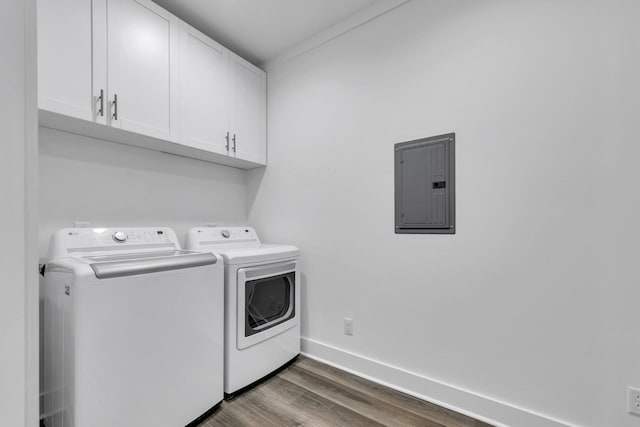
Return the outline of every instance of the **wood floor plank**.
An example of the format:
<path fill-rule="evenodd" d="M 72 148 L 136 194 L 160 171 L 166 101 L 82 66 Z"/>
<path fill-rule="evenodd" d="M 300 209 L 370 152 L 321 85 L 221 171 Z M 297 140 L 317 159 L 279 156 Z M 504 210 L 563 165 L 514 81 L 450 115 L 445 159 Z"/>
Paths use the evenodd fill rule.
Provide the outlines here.
<path fill-rule="evenodd" d="M 255 388 L 255 393 L 256 393 L 272 399 L 277 406 L 286 406 L 292 404 L 303 395 L 309 391 L 284 380 L 279 376 L 277 376 L 264 383 Z"/>
<path fill-rule="evenodd" d="M 492 427 L 487 424 L 388 388 L 305 357 L 301 356 L 296 362 L 276 375 L 257 385 L 233 399 L 222 402 L 219 409 L 199 425 L 199 427 L 399 427 L 405 426 L 434 427 Z"/>
<path fill-rule="evenodd" d="M 401 409 L 422 416 L 439 423 L 446 427 L 476 427 L 476 421 L 472 418 L 425 401 L 357 376 L 309 358 L 304 357 L 300 359 L 296 364 L 296 368 L 310 371 L 323 376 L 342 385 L 357 389 L 362 392 L 375 398 L 396 406 Z"/>
<path fill-rule="evenodd" d="M 246 421 L 241 419 L 236 416 L 236 412 L 228 408 L 224 408 L 224 403 L 217 411 L 202 424 L 198 427 L 247 427 Z"/>
<path fill-rule="evenodd" d="M 284 426 L 303 426 L 307 416 L 304 412 L 296 412 L 288 410 L 284 407 L 274 408 L 271 399 L 266 399 L 258 393 L 251 396 L 242 407 L 243 411 L 251 412 L 258 416 L 261 421 L 263 426 L 275 427 Z"/>
<path fill-rule="evenodd" d="M 445 427 L 441 424 L 410 412 L 404 411 L 382 400 L 374 398 L 348 386 L 342 386 L 332 382 L 317 374 L 292 366 L 289 370 L 283 372 L 281 377 L 336 403 L 349 408 L 371 419 L 377 420 L 380 424 L 401 427 L 411 427 L 415 426 L 428 427 Z"/>
<path fill-rule="evenodd" d="M 301 387 L 282 378 L 276 377 L 271 380 L 269 386 L 277 390 L 279 395 L 296 396 L 286 407 L 277 407 L 273 409 L 278 410 L 291 411 L 294 413 L 301 413 L 306 415 L 303 423 L 305 426 L 322 427 L 384 427 L 384 425 L 379 423 L 375 420 L 364 416 L 346 407 L 337 404 L 332 401 Z M 266 387 L 262 387 L 257 393 L 264 394 L 265 399 L 271 401 L 274 395 L 273 391 Z M 305 390 L 301 394 L 299 390 Z M 280 398 L 278 400 L 282 401 L 284 399 Z"/>
<path fill-rule="evenodd" d="M 207 423 L 211 420 L 215 421 L 212 425 L 225 427 L 248 426 L 282 427 L 283 426 L 303 426 L 303 414 L 293 414 L 289 412 L 275 410 L 272 404 L 264 399 L 257 393 L 257 389 L 253 389 L 246 392 L 242 395 L 242 399 L 238 399 L 228 402 L 224 402 L 220 410 L 207 419 Z M 223 419 L 218 420 L 218 413 L 224 413 Z"/>

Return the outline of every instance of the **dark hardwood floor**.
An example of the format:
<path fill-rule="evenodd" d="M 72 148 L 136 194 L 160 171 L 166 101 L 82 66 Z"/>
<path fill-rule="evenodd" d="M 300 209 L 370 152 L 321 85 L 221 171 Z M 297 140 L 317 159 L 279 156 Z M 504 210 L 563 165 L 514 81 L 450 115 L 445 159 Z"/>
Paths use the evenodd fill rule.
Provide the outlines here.
<path fill-rule="evenodd" d="M 301 356 L 293 364 L 272 377 L 228 401 L 224 401 L 214 414 L 201 423 L 199 427 L 273 427 L 305 426 L 348 427 L 391 426 L 450 427 L 492 427 L 487 424 L 372 382 L 308 358 Z"/>

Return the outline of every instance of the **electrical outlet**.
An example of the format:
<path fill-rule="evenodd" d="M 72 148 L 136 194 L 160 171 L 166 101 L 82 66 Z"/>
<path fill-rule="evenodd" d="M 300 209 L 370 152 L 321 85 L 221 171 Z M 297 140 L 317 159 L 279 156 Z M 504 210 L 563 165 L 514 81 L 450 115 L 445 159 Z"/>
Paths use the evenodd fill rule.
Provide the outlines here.
<path fill-rule="evenodd" d="M 344 334 L 352 336 L 353 334 L 353 319 L 344 317 Z"/>
<path fill-rule="evenodd" d="M 640 389 L 632 387 L 628 387 L 628 405 L 629 413 L 637 415 L 640 415 Z"/>

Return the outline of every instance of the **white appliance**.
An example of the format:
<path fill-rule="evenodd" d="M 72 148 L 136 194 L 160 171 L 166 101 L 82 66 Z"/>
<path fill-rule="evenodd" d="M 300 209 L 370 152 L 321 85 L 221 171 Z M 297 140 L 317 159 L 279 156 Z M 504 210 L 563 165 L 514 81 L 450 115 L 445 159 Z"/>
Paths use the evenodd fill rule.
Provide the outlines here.
<path fill-rule="evenodd" d="M 186 247 L 193 250 L 214 252 L 221 255 L 225 265 L 225 393 L 233 394 L 261 379 L 294 359 L 300 352 L 300 276 L 298 264 L 299 250 L 296 246 L 262 244 L 254 230 L 249 227 L 205 227 L 188 230 Z"/>
<path fill-rule="evenodd" d="M 207 413 L 223 400 L 223 260 L 210 253 L 183 251 L 173 230 L 164 227 L 142 228 L 63 229 L 54 234 L 51 240 L 49 259 L 44 270 L 44 317 L 43 420 L 48 427 L 98 427 L 153 426 L 180 427 L 192 422 Z"/>

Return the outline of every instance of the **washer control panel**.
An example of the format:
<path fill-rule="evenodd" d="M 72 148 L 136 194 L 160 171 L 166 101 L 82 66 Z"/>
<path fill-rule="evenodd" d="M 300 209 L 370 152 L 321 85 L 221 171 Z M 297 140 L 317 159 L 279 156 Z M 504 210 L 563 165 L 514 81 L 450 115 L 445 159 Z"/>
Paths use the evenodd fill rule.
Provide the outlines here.
<path fill-rule="evenodd" d="M 124 243 L 128 239 L 128 235 L 125 233 L 121 231 L 116 231 L 118 232 L 114 232 L 112 236 L 113 240 L 119 243 Z"/>
<path fill-rule="evenodd" d="M 71 253 L 78 253 L 105 250 L 112 248 L 151 250 L 165 249 L 168 247 L 181 248 L 174 230 L 164 227 L 145 227 L 135 228 L 123 227 L 121 228 L 69 228 L 60 230 L 53 236 L 51 251 L 51 257 L 66 256 Z"/>

